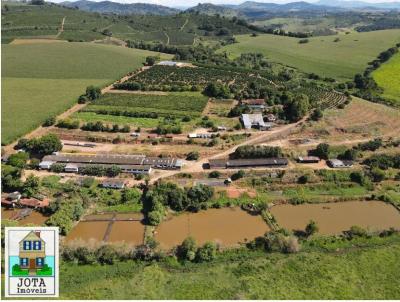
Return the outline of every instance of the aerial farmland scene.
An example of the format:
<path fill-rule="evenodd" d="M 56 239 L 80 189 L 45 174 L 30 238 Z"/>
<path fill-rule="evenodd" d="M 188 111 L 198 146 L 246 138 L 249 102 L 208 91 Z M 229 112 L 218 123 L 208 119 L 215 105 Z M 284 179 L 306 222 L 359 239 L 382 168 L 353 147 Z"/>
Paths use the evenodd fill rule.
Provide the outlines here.
<path fill-rule="evenodd" d="M 45 296 L 48 277 L 57 294 L 49 298 L 71 300 L 400 300 L 400 2 L 336 0 L 242 2 L 238 0 L 182 1 L 75 1 L 16 0 L 1 2 L 1 286 L 1 299 L 8 299 L 13 289 L 12 276 L 21 280 L 17 290 L 42 281 L 37 290 L 19 297 L 29 300 Z M 46 229 L 58 232 L 56 247 L 52 247 L 45 234 Z M 20 242 L 11 237 L 10 230 L 29 229 Z M 9 246 L 14 240 L 20 247 L 20 254 L 12 256 Z"/>

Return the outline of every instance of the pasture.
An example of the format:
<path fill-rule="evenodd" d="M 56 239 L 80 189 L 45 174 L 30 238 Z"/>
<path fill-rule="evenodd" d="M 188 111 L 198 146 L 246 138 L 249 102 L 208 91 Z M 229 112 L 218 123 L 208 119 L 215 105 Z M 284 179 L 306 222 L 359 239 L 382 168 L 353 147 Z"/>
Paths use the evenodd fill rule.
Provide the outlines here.
<path fill-rule="evenodd" d="M 302 136 L 307 137 L 325 138 L 323 139 L 330 142 L 342 142 L 363 139 L 370 137 L 378 136 L 389 137 L 398 135 L 400 128 L 400 114 L 399 110 L 380 104 L 370 102 L 357 98 L 353 98 L 350 104 L 343 109 L 329 109 L 324 112 L 324 116 L 321 120 L 302 130 Z"/>
<path fill-rule="evenodd" d="M 133 71 L 141 66 L 146 56 L 156 54 L 152 52 L 90 43 L 39 43 L 35 44 L 2 45 L 2 84 L 3 88 L 2 117 L 2 144 L 7 144 L 39 126 L 46 118 L 59 114 L 64 111 L 77 101 L 78 96 L 84 92 L 86 87 L 90 85 L 105 86 L 120 78 L 127 73 Z M 169 58 L 169 54 L 162 57 Z"/>
<path fill-rule="evenodd" d="M 226 51 L 231 58 L 238 57 L 241 53 L 252 52 L 258 52 L 262 53 L 271 61 L 293 67 L 308 73 L 315 73 L 323 77 L 331 77 L 340 80 L 345 80 L 352 79 L 356 73 L 362 73 L 367 66 L 368 62 L 376 58 L 379 53 L 393 46 L 400 41 L 400 30 L 398 29 L 359 33 L 355 32 L 331 36 L 317 37 L 308 38 L 309 42 L 301 44 L 297 38 L 265 34 L 254 37 L 247 35 L 237 35 L 236 38 L 239 43 L 231 44 L 220 49 L 219 52 Z M 340 41 L 334 42 L 338 37 Z"/>
<path fill-rule="evenodd" d="M 378 85 L 384 89 L 383 96 L 387 98 L 392 99 L 400 103 L 400 52 L 392 57 L 389 61 L 385 63 L 372 73 L 374 79 Z"/>

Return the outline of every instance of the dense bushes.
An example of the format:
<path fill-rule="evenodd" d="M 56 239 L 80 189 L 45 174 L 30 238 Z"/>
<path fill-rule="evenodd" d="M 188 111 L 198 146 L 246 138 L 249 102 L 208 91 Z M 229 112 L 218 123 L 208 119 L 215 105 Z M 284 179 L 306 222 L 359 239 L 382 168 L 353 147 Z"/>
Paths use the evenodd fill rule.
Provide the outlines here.
<path fill-rule="evenodd" d="M 78 220 L 84 212 L 84 204 L 81 200 L 77 199 L 73 199 L 63 200 L 57 199 L 59 200 L 54 201 L 53 209 L 54 213 L 46 222 L 47 225 L 52 226 L 59 226 L 61 235 L 66 235 L 72 228 L 73 222 Z"/>
<path fill-rule="evenodd" d="M 140 83 L 132 81 L 128 81 L 126 82 L 114 84 L 114 88 L 116 89 L 127 90 L 133 91 L 142 90 L 142 86 Z"/>
<path fill-rule="evenodd" d="M 382 139 L 378 138 L 375 139 L 370 141 L 369 141 L 365 143 L 359 143 L 357 149 L 361 150 L 362 151 L 375 151 L 380 148 L 383 144 Z"/>
<path fill-rule="evenodd" d="M 79 171 L 80 174 L 88 175 L 93 176 L 99 176 L 99 177 L 103 176 L 114 177 L 118 176 L 121 172 L 121 168 L 118 166 L 114 165 L 106 167 L 101 165 L 87 165 L 85 166 L 80 168 Z"/>
<path fill-rule="evenodd" d="M 400 167 L 400 154 L 391 155 L 385 154 L 376 154 L 372 156 L 364 161 L 363 164 L 365 164 L 371 167 L 372 168 L 377 168 L 385 170 L 391 168 L 395 168 L 399 169 Z"/>
<path fill-rule="evenodd" d="M 87 131 L 102 132 L 108 132 L 117 133 L 115 132 L 129 133 L 131 129 L 128 125 L 123 125 L 125 126 L 121 127 L 117 124 L 115 124 L 111 127 L 107 125 L 105 125 L 100 121 L 96 122 L 89 122 L 81 126 L 81 130 Z"/>
<path fill-rule="evenodd" d="M 246 145 L 244 146 L 240 146 L 236 149 L 234 153 L 231 154 L 231 157 L 236 159 L 253 158 L 270 158 L 281 157 L 282 155 L 282 151 L 280 147 L 262 146 L 258 146 Z"/>
<path fill-rule="evenodd" d="M 204 95 L 215 98 L 222 99 L 228 99 L 231 97 L 229 88 L 226 86 L 220 83 L 209 83 L 205 88 L 203 92 Z"/>
<path fill-rule="evenodd" d="M 230 110 L 228 114 L 228 117 L 237 117 L 243 114 L 246 114 L 251 112 L 251 109 L 246 105 L 237 105 Z"/>
<path fill-rule="evenodd" d="M 175 211 L 182 211 L 186 210 L 191 211 L 197 211 L 202 208 L 205 204 L 214 194 L 214 190 L 210 187 L 203 185 L 198 185 L 185 190 L 172 183 L 162 183 L 147 191 L 144 197 L 144 208 L 150 224 L 156 225 L 161 221 L 164 215 L 165 207 L 166 205 Z"/>
<path fill-rule="evenodd" d="M 6 165 L 2 164 L 1 169 L 1 179 L 2 191 L 5 192 L 12 192 L 18 190 L 20 190 L 22 186 L 23 185 L 21 179 L 20 181 L 21 173 L 22 169 L 8 165 Z"/>
<path fill-rule="evenodd" d="M 94 100 L 100 97 L 101 93 L 101 89 L 98 87 L 92 86 L 88 86 L 86 89 L 86 95 L 90 100 Z"/>
<path fill-rule="evenodd" d="M 296 96 L 291 99 L 289 99 L 287 103 L 284 106 L 284 113 L 287 120 L 294 122 L 298 121 L 302 118 L 309 112 L 310 106 L 309 99 L 307 95 L 301 94 L 297 96 Z"/>
<path fill-rule="evenodd" d="M 79 121 L 77 120 L 66 119 L 62 119 L 57 122 L 56 127 L 60 128 L 73 129 L 78 129 L 80 125 Z"/>
<path fill-rule="evenodd" d="M 295 253 L 299 251 L 301 247 L 296 236 L 291 235 L 284 231 L 273 231 L 265 234 L 264 236 L 258 237 L 253 241 L 247 244 L 248 247 L 252 249 L 256 249 L 256 248 L 265 250 L 267 252 L 276 252 L 291 253 Z"/>
<path fill-rule="evenodd" d="M 330 148 L 329 144 L 323 143 L 321 143 L 317 145 L 316 149 L 311 152 L 313 156 L 314 155 L 317 156 L 322 159 L 329 159 L 330 152 Z"/>
<path fill-rule="evenodd" d="M 45 127 L 49 127 L 55 124 L 56 120 L 56 118 L 54 117 L 50 117 L 48 118 L 43 122 L 42 126 Z"/>
<path fill-rule="evenodd" d="M 165 121 L 159 123 L 155 130 L 156 133 L 160 135 L 163 135 L 171 133 L 174 134 L 181 134 L 182 132 L 182 130 L 181 125 L 173 122 L 169 122 Z"/>
<path fill-rule="evenodd" d="M 178 259 L 182 261 L 208 262 L 214 260 L 216 256 L 217 252 L 217 247 L 214 243 L 208 242 L 198 248 L 195 241 L 192 237 L 188 237 L 176 248 L 175 253 Z"/>
<path fill-rule="evenodd" d="M 197 151 L 191 151 L 193 152 L 189 152 L 186 157 L 186 160 L 198 160 L 199 158 L 199 152 Z"/>
<path fill-rule="evenodd" d="M 148 243 L 134 247 L 126 245 L 120 245 L 100 243 L 94 243 L 89 245 L 86 243 L 75 241 L 61 246 L 60 253 L 61 256 L 64 261 L 73 262 L 82 265 L 87 265 L 97 263 L 104 265 L 113 265 L 116 261 L 139 260 L 149 261 L 154 260 L 159 260 L 166 256 L 157 250 L 155 244 Z"/>
<path fill-rule="evenodd" d="M 29 154 L 25 152 L 19 152 L 17 153 L 12 154 L 8 157 L 7 164 L 21 169 L 22 169 L 26 167 L 26 164 L 29 158 Z"/>
<path fill-rule="evenodd" d="M 20 139 L 15 147 L 17 149 L 24 149 L 29 152 L 40 155 L 48 155 L 61 150 L 62 148 L 62 144 L 60 140 L 56 135 L 52 134 L 48 134 L 38 138 L 34 138 L 29 140 L 25 139 Z"/>

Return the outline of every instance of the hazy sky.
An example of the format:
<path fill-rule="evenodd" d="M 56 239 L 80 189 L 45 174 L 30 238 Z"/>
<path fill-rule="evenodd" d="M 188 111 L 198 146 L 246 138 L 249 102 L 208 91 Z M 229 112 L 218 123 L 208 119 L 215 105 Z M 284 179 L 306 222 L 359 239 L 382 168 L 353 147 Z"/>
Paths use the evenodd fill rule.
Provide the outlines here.
<path fill-rule="evenodd" d="M 239 4 L 244 2 L 247 0 L 206 0 L 202 1 L 196 0 L 137 0 L 139 1 L 131 0 L 111 0 L 109 1 L 124 3 L 147 3 L 158 4 L 172 7 L 177 6 L 184 6 L 186 7 L 196 5 L 200 2 L 202 3 L 225 4 Z M 292 0 L 294 1 L 286 0 L 250 0 L 255 2 L 278 3 L 284 3 L 302 1 L 312 2 L 316 2 L 319 0 Z M 373 3 L 384 2 L 398 2 L 391 0 L 362 0 L 360 1 Z M 50 0 L 48 1 L 55 2 L 62 2 L 66 0 Z M 98 2 L 103 0 L 90 0 Z M 75 0 L 68 0 L 66 1 L 77 1 Z"/>

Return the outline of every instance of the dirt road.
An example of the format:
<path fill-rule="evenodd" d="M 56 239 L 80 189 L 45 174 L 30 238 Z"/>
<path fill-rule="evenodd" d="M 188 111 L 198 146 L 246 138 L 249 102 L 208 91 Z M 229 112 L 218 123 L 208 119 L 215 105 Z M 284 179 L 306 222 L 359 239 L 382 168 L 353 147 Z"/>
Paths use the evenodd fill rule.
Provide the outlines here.
<path fill-rule="evenodd" d="M 62 20 L 61 25 L 58 32 L 56 36 L 56 39 L 59 38 L 59 37 L 62 33 L 64 30 L 64 25 L 66 17 L 64 16 Z"/>
<path fill-rule="evenodd" d="M 153 183 L 159 180 L 159 179 L 169 177 L 179 173 L 193 173 L 202 172 L 204 164 L 208 163 L 209 159 L 214 159 L 227 157 L 237 149 L 238 147 L 246 145 L 252 145 L 262 143 L 271 140 L 276 139 L 281 136 L 286 136 L 297 127 L 303 123 L 309 117 L 306 117 L 301 120 L 295 123 L 286 125 L 278 128 L 271 131 L 260 132 L 258 135 L 251 138 L 242 143 L 241 143 L 221 152 L 214 155 L 205 157 L 198 161 L 194 162 L 188 162 L 181 170 L 167 171 L 156 171 L 151 178 L 150 183 Z"/>

